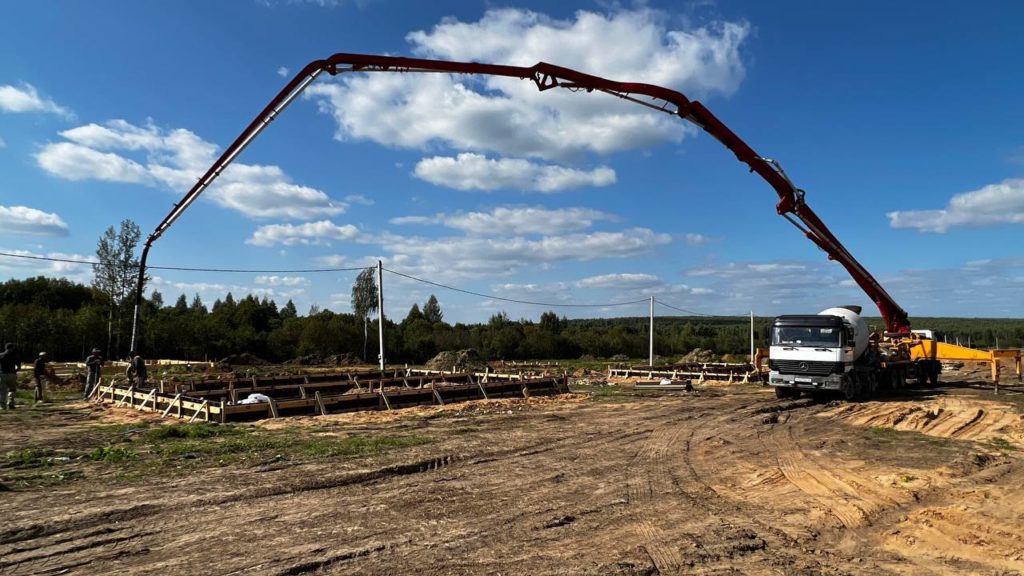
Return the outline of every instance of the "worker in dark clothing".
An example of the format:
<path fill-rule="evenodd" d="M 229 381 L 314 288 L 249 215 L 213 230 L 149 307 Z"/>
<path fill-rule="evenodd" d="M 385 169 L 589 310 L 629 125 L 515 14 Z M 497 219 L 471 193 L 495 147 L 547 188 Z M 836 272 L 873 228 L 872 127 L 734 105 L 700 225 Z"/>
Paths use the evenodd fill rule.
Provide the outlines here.
<path fill-rule="evenodd" d="M 148 375 L 146 366 L 143 358 L 134 351 L 129 352 L 130 359 L 126 374 L 130 383 L 140 388 L 145 386 L 146 380 Z"/>
<path fill-rule="evenodd" d="M 100 378 L 100 372 L 104 362 L 101 352 L 98 348 L 94 348 L 91 355 L 86 359 L 87 377 L 84 393 L 84 398 L 88 399 L 93 389 L 98 385 Z"/>
<path fill-rule="evenodd" d="M 4 351 L 0 353 L 0 409 L 9 409 L 13 410 L 15 407 L 15 395 L 17 387 L 17 372 L 21 367 L 20 359 L 13 343 L 6 343 Z"/>
<path fill-rule="evenodd" d="M 34 363 L 33 370 L 33 374 L 35 385 L 35 394 L 34 398 L 36 403 L 45 402 L 44 389 L 44 383 L 48 371 L 47 367 L 48 357 L 46 352 L 40 352 Z"/>

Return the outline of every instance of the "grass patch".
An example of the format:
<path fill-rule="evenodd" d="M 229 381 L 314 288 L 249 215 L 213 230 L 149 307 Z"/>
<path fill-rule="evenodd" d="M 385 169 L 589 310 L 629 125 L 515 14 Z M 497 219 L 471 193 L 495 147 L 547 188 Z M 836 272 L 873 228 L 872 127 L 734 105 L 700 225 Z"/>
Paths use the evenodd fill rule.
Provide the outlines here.
<path fill-rule="evenodd" d="M 952 440 L 948 438 L 931 436 L 915 431 L 902 431 L 887 427 L 881 426 L 874 426 L 869 429 L 868 434 L 871 439 L 879 443 L 884 444 L 896 442 L 914 442 L 927 444 L 935 446 L 947 446 L 951 444 Z"/>
<path fill-rule="evenodd" d="M 391 450 L 425 444 L 431 442 L 428 437 L 416 435 L 410 436 L 355 436 L 334 440 L 319 439 L 306 442 L 302 450 L 308 455 L 315 457 L 333 457 L 340 456 L 347 457 L 362 456 L 380 453 Z"/>
<path fill-rule="evenodd" d="M 993 437 L 988 441 L 990 445 L 1002 450 L 1010 451 L 1014 451 L 1018 450 L 1018 447 L 1006 439 L 1002 437 Z"/>
<path fill-rule="evenodd" d="M 54 451 L 48 448 L 31 448 L 5 454 L 5 459 L 10 463 L 16 466 L 27 468 L 45 466 L 50 464 Z"/>
<path fill-rule="evenodd" d="M 217 425 L 206 423 L 193 423 L 195 424 L 165 425 L 149 429 L 145 434 L 145 438 L 150 441 L 155 442 L 171 439 L 201 439 L 234 434 L 243 434 L 245 429 L 233 426 Z"/>
<path fill-rule="evenodd" d="M 87 458 L 93 461 L 100 461 L 108 463 L 120 463 L 137 459 L 137 454 L 127 448 L 112 446 L 105 446 L 103 447 L 98 447 L 92 452 L 87 455 Z"/>

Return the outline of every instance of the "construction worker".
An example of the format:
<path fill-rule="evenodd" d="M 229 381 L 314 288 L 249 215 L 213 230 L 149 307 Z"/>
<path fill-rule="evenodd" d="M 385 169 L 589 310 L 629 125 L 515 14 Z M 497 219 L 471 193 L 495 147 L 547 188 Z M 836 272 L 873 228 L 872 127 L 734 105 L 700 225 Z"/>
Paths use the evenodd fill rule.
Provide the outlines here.
<path fill-rule="evenodd" d="M 36 403 L 45 402 L 44 391 L 44 381 L 47 375 L 47 367 L 48 357 L 46 352 L 40 352 L 34 363 L 33 370 L 33 374 L 35 385 L 35 394 L 34 398 Z"/>
<path fill-rule="evenodd" d="M 130 359 L 128 369 L 127 367 L 126 375 L 131 383 L 140 388 L 145 386 L 146 380 L 148 375 L 144 360 L 141 356 L 134 351 L 129 352 Z"/>
<path fill-rule="evenodd" d="M 91 354 L 85 361 L 87 369 L 87 378 L 84 390 L 84 398 L 88 399 L 94 387 L 98 385 L 100 378 L 101 371 L 104 361 L 99 348 L 93 348 Z"/>
<path fill-rule="evenodd" d="M 0 353 L 0 409 L 8 409 L 13 410 L 15 407 L 15 397 L 17 386 L 17 372 L 21 367 L 20 359 L 13 343 L 6 343 L 4 351 Z"/>

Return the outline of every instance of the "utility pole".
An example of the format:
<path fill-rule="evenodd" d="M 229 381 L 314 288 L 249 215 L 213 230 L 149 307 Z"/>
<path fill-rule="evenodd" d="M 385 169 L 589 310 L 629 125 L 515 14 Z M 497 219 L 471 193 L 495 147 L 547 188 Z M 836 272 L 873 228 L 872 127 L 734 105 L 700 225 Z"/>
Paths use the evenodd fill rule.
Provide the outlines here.
<path fill-rule="evenodd" d="M 379 335 L 379 366 L 382 373 L 385 368 L 384 328 L 383 290 L 383 274 L 382 261 L 378 259 L 378 313 Z"/>
<path fill-rule="evenodd" d="M 750 361 L 752 365 L 754 362 L 755 347 L 754 342 L 754 314 L 752 310 L 750 313 Z"/>
<path fill-rule="evenodd" d="M 650 296 L 650 313 L 649 348 L 649 366 L 654 367 L 654 296 Z"/>

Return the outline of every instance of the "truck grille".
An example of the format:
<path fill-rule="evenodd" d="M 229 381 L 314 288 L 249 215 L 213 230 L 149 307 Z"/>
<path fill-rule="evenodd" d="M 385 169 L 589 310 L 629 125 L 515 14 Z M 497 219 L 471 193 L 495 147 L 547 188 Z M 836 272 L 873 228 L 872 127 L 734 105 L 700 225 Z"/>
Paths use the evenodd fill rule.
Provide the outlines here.
<path fill-rule="evenodd" d="M 835 373 L 841 374 L 844 370 L 843 362 L 804 361 L 798 360 L 769 360 L 769 367 L 782 373 L 787 374 L 801 375 L 824 376 Z"/>

